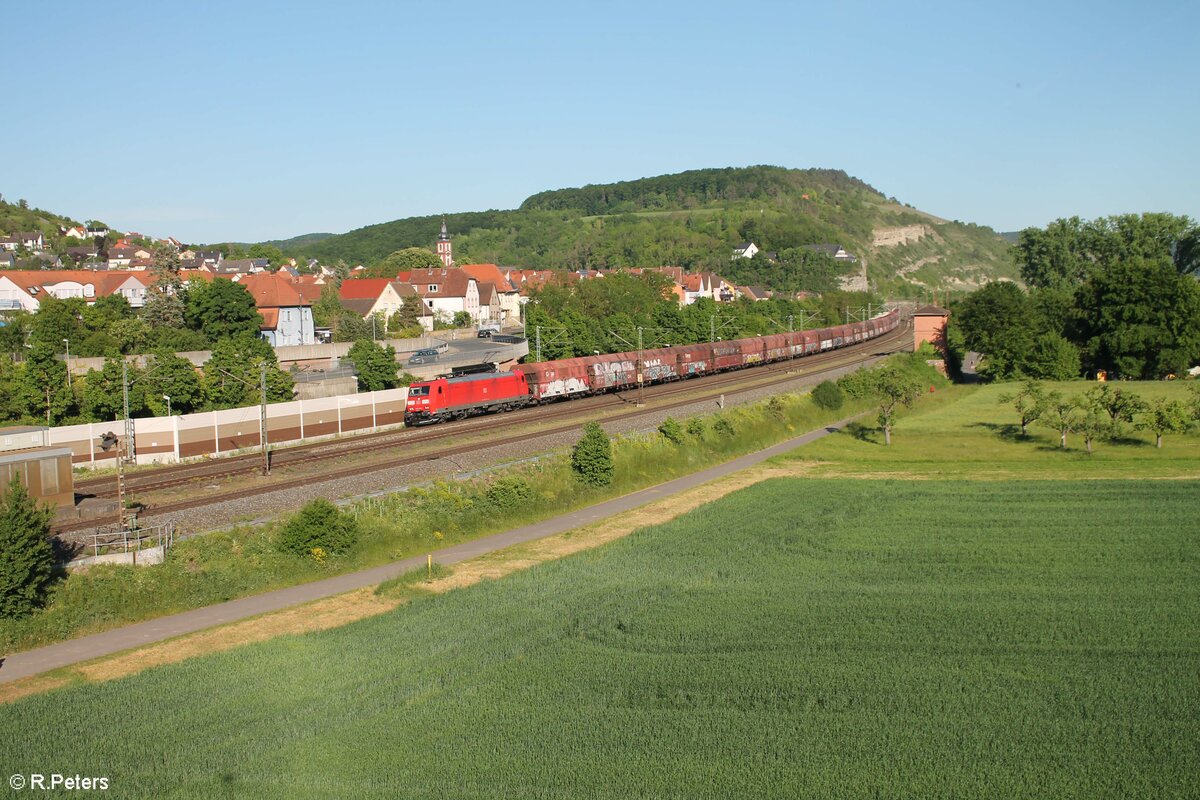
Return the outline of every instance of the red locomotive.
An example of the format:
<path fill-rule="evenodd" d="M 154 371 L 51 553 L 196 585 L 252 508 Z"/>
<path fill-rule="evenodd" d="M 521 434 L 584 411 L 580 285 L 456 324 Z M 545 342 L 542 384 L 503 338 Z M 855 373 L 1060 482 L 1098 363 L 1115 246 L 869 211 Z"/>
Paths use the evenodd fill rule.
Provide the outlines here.
<path fill-rule="evenodd" d="M 495 372 L 448 377 L 410 385 L 404 421 L 410 425 L 461 419 L 471 415 L 516 409 L 527 405 L 637 387 L 639 379 L 645 383 L 659 383 L 794 358 L 867 340 L 893 330 L 898 325 L 898 313 L 893 311 L 870 320 L 815 330 L 648 350 L 629 352 L 519 365 L 510 372 Z"/>

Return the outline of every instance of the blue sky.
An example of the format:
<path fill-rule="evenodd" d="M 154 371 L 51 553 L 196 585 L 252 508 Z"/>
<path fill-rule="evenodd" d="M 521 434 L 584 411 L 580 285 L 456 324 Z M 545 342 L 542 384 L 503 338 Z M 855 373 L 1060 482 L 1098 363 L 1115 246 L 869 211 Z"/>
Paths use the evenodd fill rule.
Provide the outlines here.
<path fill-rule="evenodd" d="M 758 164 L 839 168 L 931 214 L 1012 230 L 1075 214 L 1086 217 L 1153 210 L 1200 216 L 1200 54 L 1195 49 L 1200 2 L 1110 3 L 674 2 L 500 3 L 442 2 L 218 3 L 57 3 L 24 8 L 6 38 L 4 74 L 12 109 L 0 130 L 0 194 L 68 215 L 192 242 L 284 238 L 312 231 L 338 232 L 410 215 L 515 207 L 532 192 L 710 167 Z"/>

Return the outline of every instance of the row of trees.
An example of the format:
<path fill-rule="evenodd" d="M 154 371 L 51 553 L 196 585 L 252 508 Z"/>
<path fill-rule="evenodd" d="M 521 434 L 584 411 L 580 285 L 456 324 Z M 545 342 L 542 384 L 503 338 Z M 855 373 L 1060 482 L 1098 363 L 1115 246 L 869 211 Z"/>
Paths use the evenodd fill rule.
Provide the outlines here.
<path fill-rule="evenodd" d="M 1200 265 L 1200 230 L 1190 218 L 1165 214 L 1147 214 L 1102 218 L 1088 223 L 1075 218 L 1054 222 L 1045 229 L 1026 229 L 1013 251 L 1029 290 L 1007 283 L 991 283 L 954 306 L 948 342 L 985 355 L 984 373 L 997 380 L 1017 377 L 1062 380 L 1103 369 L 1126 378 L 1153 379 L 1180 373 L 1200 356 L 1200 287 L 1195 274 Z"/>
<path fill-rule="evenodd" d="M 1155 433 L 1157 447 L 1161 448 L 1164 435 L 1185 433 L 1193 424 L 1200 423 L 1200 389 L 1192 386 L 1190 402 L 1160 398 L 1150 403 L 1129 390 L 1102 383 L 1073 398 L 1066 398 L 1061 392 L 1048 390 L 1039 381 L 1026 381 L 1017 393 L 1000 396 L 1001 403 L 1011 403 L 1018 415 L 1022 437 L 1028 437 L 1029 426 L 1038 422 L 1060 434 L 1060 447 L 1066 448 L 1068 434 L 1077 434 L 1083 437 L 1088 454 L 1093 451 L 1093 442 L 1118 439 L 1131 429 Z"/>
<path fill-rule="evenodd" d="M 617 273 L 600 280 L 582 281 L 573 285 L 549 284 L 534 292 L 525 310 L 525 329 L 531 343 L 531 360 L 540 329 L 542 360 L 635 350 L 640 327 L 643 347 L 650 348 L 786 332 L 790 321 L 793 330 L 843 323 L 849 308 L 856 314 L 879 301 L 866 293 L 832 292 L 814 300 L 796 301 L 781 299 L 754 302 L 744 299 L 737 302 L 718 304 L 707 298 L 681 308 L 671 290 L 671 280 L 660 273 L 637 274 Z"/>
<path fill-rule="evenodd" d="M 0 330 L 0 350 L 19 360 L 23 352 L 41 347 L 58 354 L 69 352 L 76 357 L 100 357 L 145 353 L 164 348 L 179 352 L 211 349 L 220 340 L 244 335 L 257 336 L 262 322 L 253 297 L 244 286 L 226 279 L 217 279 L 209 283 L 201 283 L 185 287 L 177 283 L 167 292 L 151 290 L 140 313 L 135 312 L 124 297 L 116 295 L 99 298 L 91 306 L 82 298 L 57 299 L 51 296 L 42 296 L 37 314 L 20 311 L 6 315 Z"/>
<path fill-rule="evenodd" d="M 159 348 L 150 355 L 144 368 L 126 362 L 120 355 L 107 357 L 101 370 L 90 370 L 84 378 L 68 380 L 66 364 L 46 347 L 35 346 L 21 363 L 0 356 L 0 421 L 33 424 L 57 425 L 109 420 L 123 416 L 125 389 L 127 385 L 131 417 L 165 415 L 168 395 L 172 414 L 246 406 L 259 402 L 261 369 L 266 366 L 268 401 L 275 402 L 293 399 L 293 380 L 287 373 L 280 371 L 274 349 L 258 337 L 244 334 L 218 340 L 200 375 L 189 360 L 176 355 L 170 348 Z"/>

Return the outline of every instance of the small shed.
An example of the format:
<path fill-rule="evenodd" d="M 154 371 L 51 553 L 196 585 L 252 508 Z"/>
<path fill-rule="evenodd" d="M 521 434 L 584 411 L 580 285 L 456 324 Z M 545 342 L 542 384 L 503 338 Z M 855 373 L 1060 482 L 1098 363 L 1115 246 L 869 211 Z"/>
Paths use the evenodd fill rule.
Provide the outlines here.
<path fill-rule="evenodd" d="M 914 339 L 913 349 L 917 351 L 924 342 L 930 342 L 941 351 L 945 353 L 945 332 L 946 322 L 949 316 L 949 310 L 933 305 L 927 305 L 917 308 L 913 313 Z"/>
<path fill-rule="evenodd" d="M 72 452 L 70 448 L 37 448 L 26 450 L 0 453 L 0 497 L 6 496 L 13 475 L 19 476 L 21 483 L 36 500 L 48 502 L 58 508 L 73 507 L 75 502 L 73 485 Z"/>

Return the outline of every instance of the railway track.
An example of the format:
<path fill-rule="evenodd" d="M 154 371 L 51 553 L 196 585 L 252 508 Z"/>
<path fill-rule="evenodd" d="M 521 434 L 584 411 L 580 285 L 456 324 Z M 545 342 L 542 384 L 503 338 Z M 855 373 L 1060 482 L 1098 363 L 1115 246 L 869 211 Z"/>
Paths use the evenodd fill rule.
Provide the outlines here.
<path fill-rule="evenodd" d="M 716 399 L 731 387 L 738 391 L 748 391 L 796 379 L 795 369 L 800 366 L 806 377 L 828 373 L 865 359 L 863 355 L 895 352 L 901 344 L 911 341 L 910 329 L 902 327 L 882 337 L 835 351 L 783 362 L 686 381 L 659 384 L 643 389 L 646 406 L 637 408 L 627 395 L 635 392 L 606 394 L 559 404 L 532 407 L 503 415 L 506 421 L 536 420 L 539 425 L 561 419 L 572 420 L 489 440 L 488 447 L 524 442 L 535 436 L 547 436 L 578 428 L 580 418 L 620 405 L 630 408 L 619 418 L 630 419 Z M 401 429 L 355 436 L 351 439 L 294 446 L 272 454 L 272 468 L 291 467 L 353 455 L 358 456 L 402 446 L 408 451 L 417 446 L 495 429 L 493 415 L 421 429 Z M 213 494 L 147 505 L 139 516 L 140 520 L 274 491 L 296 488 L 470 452 L 479 449 L 476 440 L 431 452 L 402 455 L 323 472 L 317 477 L 306 475 Z M 223 479 L 260 472 L 261 457 L 258 453 L 224 459 L 219 463 L 160 468 L 150 475 L 126 477 L 126 494 L 151 492 L 180 487 L 201 480 Z M 114 478 L 80 481 L 76 490 L 101 497 L 116 497 Z M 77 520 L 55 526 L 54 533 L 66 533 L 96 528 L 97 520 Z"/>

